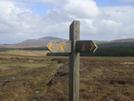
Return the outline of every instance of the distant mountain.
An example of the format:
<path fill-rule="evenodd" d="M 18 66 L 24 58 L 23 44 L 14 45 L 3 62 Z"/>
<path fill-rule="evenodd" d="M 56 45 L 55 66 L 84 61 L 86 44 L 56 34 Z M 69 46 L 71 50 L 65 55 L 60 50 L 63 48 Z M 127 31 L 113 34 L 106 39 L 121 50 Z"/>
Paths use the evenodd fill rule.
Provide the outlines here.
<path fill-rule="evenodd" d="M 110 42 L 108 41 L 104 41 L 92 40 L 97 44 L 108 43 Z"/>
<path fill-rule="evenodd" d="M 95 43 L 98 44 L 111 43 L 116 43 L 129 42 L 134 42 L 134 38 L 129 38 L 125 39 L 118 39 L 110 41 L 102 41 L 94 40 Z"/>
<path fill-rule="evenodd" d="M 48 44 L 51 40 L 65 40 L 65 39 L 54 37 L 45 37 L 37 39 L 32 39 L 26 40 L 21 43 L 18 44 L 20 45 L 44 45 L 44 46 Z"/>
<path fill-rule="evenodd" d="M 0 47 L 13 48 L 20 48 L 35 47 L 42 47 L 43 45 L 43 47 L 47 45 L 51 40 L 67 40 L 65 39 L 64 39 L 56 37 L 45 37 L 37 39 L 32 39 L 26 40 L 20 43 L 15 44 L 11 44 L 10 46 L 10 44 L 6 44 L 0 45 Z M 109 41 L 102 41 L 94 40 L 95 43 L 101 46 L 120 46 L 125 45 L 129 46 L 133 45 L 134 47 L 134 38 L 129 38 L 127 39 L 121 39 Z"/>
<path fill-rule="evenodd" d="M 36 39 L 32 39 L 26 40 L 20 43 L 9 45 L 0 45 L 0 47 L 13 48 L 21 48 L 34 47 L 40 47 L 45 46 L 52 40 L 67 40 L 65 39 L 54 37 L 44 37 L 42 38 Z"/>
<path fill-rule="evenodd" d="M 129 38 L 125 39 L 121 39 L 110 41 L 111 42 L 134 42 L 134 38 Z"/>

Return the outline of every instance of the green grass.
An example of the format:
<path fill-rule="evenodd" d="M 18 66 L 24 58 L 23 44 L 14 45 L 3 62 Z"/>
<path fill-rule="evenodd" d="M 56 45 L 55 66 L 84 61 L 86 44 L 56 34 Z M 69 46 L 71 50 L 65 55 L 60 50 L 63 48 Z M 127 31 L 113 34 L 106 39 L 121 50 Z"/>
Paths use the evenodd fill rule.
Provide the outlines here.
<path fill-rule="evenodd" d="M 22 63 L 17 63 L 15 64 L 4 64 L 0 65 L 3 66 L 7 68 L 10 67 L 19 67 L 17 66 L 28 68 L 32 68 L 30 69 L 36 68 L 40 68 L 48 66 L 48 64 L 34 64 L 30 63 L 32 64 Z"/>
<path fill-rule="evenodd" d="M 4 54 L 15 55 L 20 55 L 23 56 L 21 55 L 26 56 L 46 56 L 47 52 L 48 53 L 50 52 L 47 50 L 24 50 L 14 49 L 11 49 L 3 51 L 1 49 L 0 54 Z"/>

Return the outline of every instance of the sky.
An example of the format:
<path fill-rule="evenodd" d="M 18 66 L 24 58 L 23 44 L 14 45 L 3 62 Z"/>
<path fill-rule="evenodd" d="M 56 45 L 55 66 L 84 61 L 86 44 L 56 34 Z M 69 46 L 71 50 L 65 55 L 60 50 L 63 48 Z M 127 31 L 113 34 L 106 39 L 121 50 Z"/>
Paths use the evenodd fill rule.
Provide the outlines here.
<path fill-rule="evenodd" d="M 12 44 L 19 43 L 25 40 L 30 39 L 36 39 L 49 36 L 62 38 L 70 40 L 69 39 L 69 27 L 71 23 L 75 20 L 80 21 L 80 39 L 83 40 L 98 40 L 103 41 L 101 40 L 109 41 L 117 39 L 134 38 L 134 0 L 0 0 L 0 44 Z"/>

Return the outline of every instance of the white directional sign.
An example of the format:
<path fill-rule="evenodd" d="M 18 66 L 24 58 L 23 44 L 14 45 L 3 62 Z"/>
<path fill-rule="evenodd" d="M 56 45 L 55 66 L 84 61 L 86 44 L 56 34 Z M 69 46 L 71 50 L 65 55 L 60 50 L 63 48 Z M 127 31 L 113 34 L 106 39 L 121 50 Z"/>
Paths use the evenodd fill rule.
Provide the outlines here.
<path fill-rule="evenodd" d="M 53 40 L 49 42 L 47 46 L 48 49 L 53 53 L 70 53 L 71 51 L 71 41 L 55 40 Z"/>

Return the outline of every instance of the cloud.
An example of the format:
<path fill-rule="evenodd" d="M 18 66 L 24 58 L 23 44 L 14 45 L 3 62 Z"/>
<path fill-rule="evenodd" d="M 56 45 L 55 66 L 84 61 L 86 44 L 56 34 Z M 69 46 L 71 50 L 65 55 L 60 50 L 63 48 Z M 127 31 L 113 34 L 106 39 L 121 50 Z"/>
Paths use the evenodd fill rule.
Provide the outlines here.
<path fill-rule="evenodd" d="M 0 40 L 0 44 L 13 44 L 21 42 L 25 40 L 30 37 L 31 37 L 31 35 L 27 34 L 20 33 L 16 34 L 11 34 L 13 33 L 9 34 L 0 34 L 0 38 L 1 36 Z M 32 36 L 35 40 L 36 36 L 33 35 Z"/>
<path fill-rule="evenodd" d="M 54 8 L 47 10 L 46 16 L 42 18 L 39 14 L 34 14 L 32 10 L 26 8 L 20 7 L 16 1 L 16 0 L 13 2 L 5 0 L 1 0 L 3 1 L 0 1 L 0 34 L 3 38 L 3 41 L 13 42 L 14 39 L 14 43 L 16 42 L 20 42 L 25 39 L 36 38 L 38 38 L 46 36 L 55 36 L 68 39 L 69 35 L 69 27 L 73 20 L 79 20 L 81 23 L 81 29 L 80 27 L 81 33 L 81 39 L 103 40 L 111 40 L 115 39 L 120 38 L 134 37 L 134 23 L 133 25 L 134 19 L 134 7 L 132 6 L 126 6 L 104 7 L 98 7 L 94 1 L 92 0 L 62 0 L 64 1 L 60 0 L 58 4 L 56 4 L 56 1 L 48 0 L 26 0 L 24 1 L 35 2 L 42 2 L 46 3 L 48 2 L 59 6 L 60 8 L 61 9 L 55 8 Z M 10 40 L 11 37 L 12 40 Z M 2 43 L 1 40 L 0 43 Z"/>
<path fill-rule="evenodd" d="M 26 1 L 33 2 L 37 2 L 50 3 L 57 6 L 65 4 L 67 1 L 68 0 L 24 0 Z"/>
<path fill-rule="evenodd" d="M 127 2 L 134 2 L 134 0 L 120 0 L 118 1 Z"/>
<path fill-rule="evenodd" d="M 129 26 L 124 26 L 122 23 L 118 22 L 114 22 L 116 21 L 105 19 L 107 20 L 85 20 L 81 22 L 81 36 L 82 38 L 80 39 L 84 39 L 99 40 L 110 40 L 123 38 L 134 37 L 133 33 L 134 31 L 134 27 L 133 25 Z"/>
<path fill-rule="evenodd" d="M 4 1 L 0 1 L 0 35 L 4 38 L 2 39 L 8 42 L 10 41 L 8 39 L 10 38 L 15 41 L 12 41 L 10 40 L 11 43 L 18 42 L 16 41 L 20 42 L 25 39 L 36 38 L 38 38 L 46 36 L 55 36 L 55 35 L 60 37 L 68 35 L 68 29 L 69 23 L 73 20 L 70 20 L 70 18 L 68 14 L 63 12 L 63 11 L 56 9 L 48 10 L 47 14 L 46 14 L 47 16 L 43 18 L 44 17 L 39 16 L 38 14 L 34 14 L 31 10 L 23 8 L 18 7 L 16 2 L 12 2 L 3 0 Z M 19 39 L 16 39 L 16 35 L 17 37 Z M 11 36 L 12 34 L 12 38 Z M 9 36 L 11 37 L 8 37 Z"/>
<path fill-rule="evenodd" d="M 42 25 L 44 25 L 43 27 L 45 28 L 47 26 L 47 22 L 40 16 L 36 14 L 33 14 L 31 10 L 17 7 L 13 2 L 5 1 L 0 1 L 0 11 L 1 9 L 0 16 L 1 14 L 0 19 L 0 32 L 1 34 L 6 33 L 15 33 L 13 34 L 22 33 L 28 33 L 26 34 L 39 33 L 41 31 Z"/>
<path fill-rule="evenodd" d="M 64 6 L 65 11 L 70 14 L 76 17 L 77 18 L 89 18 L 93 19 L 94 18 L 99 18 L 97 17 L 101 16 L 102 12 L 100 11 L 99 7 L 97 7 L 96 3 L 92 0 L 76 0 L 78 1 L 74 0 L 68 0 L 68 3 L 65 5 Z"/>
<path fill-rule="evenodd" d="M 133 25 L 134 17 L 134 12 L 133 14 L 134 8 L 134 6 L 117 6 L 115 7 L 103 7 L 102 9 L 104 10 L 105 14 L 109 16 L 109 20 L 110 19 L 114 21 L 119 22 L 126 26 Z"/>
<path fill-rule="evenodd" d="M 46 15 L 46 19 L 50 19 L 53 23 L 57 23 L 69 21 L 72 21 L 72 19 L 69 14 L 64 11 L 65 10 L 52 9 L 53 10 L 48 10 Z"/>

